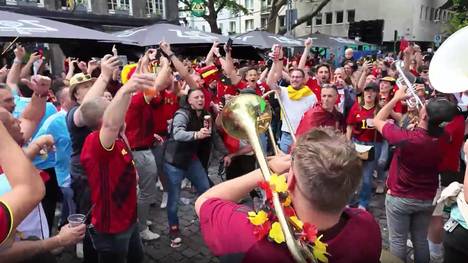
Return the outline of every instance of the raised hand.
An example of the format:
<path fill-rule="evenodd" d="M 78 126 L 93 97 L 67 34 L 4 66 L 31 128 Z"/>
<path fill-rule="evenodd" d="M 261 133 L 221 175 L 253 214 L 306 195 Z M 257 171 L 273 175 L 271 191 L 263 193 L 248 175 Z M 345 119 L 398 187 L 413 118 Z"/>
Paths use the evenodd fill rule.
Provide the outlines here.
<path fill-rule="evenodd" d="M 0 69 L 0 83 L 4 83 L 7 77 L 9 70 L 6 65 L 4 66 Z"/>
<path fill-rule="evenodd" d="M 93 59 L 92 58 L 89 62 L 88 60 L 87 70 L 87 74 L 91 75 L 94 71 L 95 70 L 99 67 L 99 65 L 98 61 L 97 61 Z"/>
<path fill-rule="evenodd" d="M 130 79 L 122 88 L 124 88 L 129 92 L 134 92 L 138 90 L 145 90 L 154 89 L 155 79 L 156 78 L 154 74 L 150 73 L 134 73 Z"/>
<path fill-rule="evenodd" d="M 82 61 L 80 61 L 77 66 L 78 66 L 79 69 L 85 74 L 87 74 L 88 70 L 86 62 Z"/>
<path fill-rule="evenodd" d="M 15 59 L 22 61 L 26 53 L 25 48 L 22 46 L 17 44 L 15 50 L 14 48 Z"/>
<path fill-rule="evenodd" d="M 109 79 L 111 78 L 114 70 L 118 69 L 120 62 L 118 57 L 117 56 L 113 56 L 109 54 L 107 55 L 105 55 L 101 60 L 101 75 Z"/>
<path fill-rule="evenodd" d="M 40 96 L 47 96 L 49 90 L 51 85 L 51 79 L 47 77 L 40 75 L 36 75 L 31 77 L 31 80 L 26 79 L 24 78 L 21 80 L 24 84 L 28 86 L 28 88 L 32 90 L 36 94 Z"/>
<path fill-rule="evenodd" d="M 171 55 L 173 53 L 171 49 L 170 44 L 164 41 L 161 41 L 159 45 L 161 49 L 165 54 L 166 52 L 166 55 Z"/>
<path fill-rule="evenodd" d="M 32 63 L 37 61 L 41 59 L 41 54 L 40 56 L 39 52 L 35 52 L 31 54 L 29 58 L 29 62 Z"/>
<path fill-rule="evenodd" d="M 313 43 L 313 42 L 312 38 L 307 38 L 304 43 L 305 47 L 305 48 L 310 49 L 312 47 Z"/>

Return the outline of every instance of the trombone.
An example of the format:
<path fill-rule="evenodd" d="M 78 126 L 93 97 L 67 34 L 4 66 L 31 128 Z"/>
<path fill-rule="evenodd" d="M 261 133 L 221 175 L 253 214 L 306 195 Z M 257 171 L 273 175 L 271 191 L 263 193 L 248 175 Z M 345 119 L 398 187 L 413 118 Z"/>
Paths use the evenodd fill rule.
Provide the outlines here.
<path fill-rule="evenodd" d="M 266 160 L 262 150 L 259 138 L 259 134 L 265 132 L 270 125 L 272 115 L 270 105 L 262 97 L 251 94 L 241 94 L 230 100 L 223 109 L 221 116 L 221 122 L 224 129 L 230 135 L 239 139 L 248 139 L 254 151 L 264 179 L 265 181 L 269 181 L 271 174 Z M 298 262 L 316 262 L 312 253 L 297 240 L 296 240 L 282 208 L 278 193 L 274 192 L 272 198 L 275 211 L 284 234 L 287 246 L 295 261 Z"/>

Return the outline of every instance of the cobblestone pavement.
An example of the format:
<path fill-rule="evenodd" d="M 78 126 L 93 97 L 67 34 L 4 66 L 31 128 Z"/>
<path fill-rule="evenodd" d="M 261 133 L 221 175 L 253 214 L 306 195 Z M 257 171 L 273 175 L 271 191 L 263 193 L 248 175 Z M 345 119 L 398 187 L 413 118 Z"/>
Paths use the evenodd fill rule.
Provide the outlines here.
<path fill-rule="evenodd" d="M 195 195 L 186 190 L 182 192 L 182 196 L 186 198 L 190 198 L 191 202 L 189 205 L 179 203 L 179 216 L 183 242 L 181 247 L 177 248 L 172 248 L 169 246 L 170 242 L 168 235 L 168 227 L 166 210 L 159 208 L 161 197 L 161 192 L 158 193 L 157 206 L 151 208 L 150 217 L 154 224 L 149 228 L 162 236 L 158 240 L 149 242 L 144 242 L 145 256 L 145 262 L 192 262 L 190 263 L 220 262 L 217 258 L 213 256 L 205 245 L 199 230 L 199 224 L 193 206 L 195 199 Z M 383 247 L 388 249 L 388 234 L 385 215 L 384 204 L 385 195 L 375 195 L 372 199 L 370 206 L 370 212 L 374 215 L 380 226 L 382 234 Z M 76 257 L 72 248 L 67 248 L 62 254 L 57 257 L 59 263 L 77 263 L 82 261 Z M 220 180 L 217 174 L 217 166 L 210 169 L 211 178 L 217 184 Z"/>

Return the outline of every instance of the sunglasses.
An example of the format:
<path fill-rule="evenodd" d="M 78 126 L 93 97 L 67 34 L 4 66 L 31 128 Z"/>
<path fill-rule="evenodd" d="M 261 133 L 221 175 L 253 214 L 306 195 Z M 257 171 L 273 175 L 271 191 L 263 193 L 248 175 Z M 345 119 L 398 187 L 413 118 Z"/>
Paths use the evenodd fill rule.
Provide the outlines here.
<path fill-rule="evenodd" d="M 80 76 L 76 78 L 78 82 L 86 81 L 91 79 L 91 76 L 88 74 L 87 74 L 83 76 Z"/>

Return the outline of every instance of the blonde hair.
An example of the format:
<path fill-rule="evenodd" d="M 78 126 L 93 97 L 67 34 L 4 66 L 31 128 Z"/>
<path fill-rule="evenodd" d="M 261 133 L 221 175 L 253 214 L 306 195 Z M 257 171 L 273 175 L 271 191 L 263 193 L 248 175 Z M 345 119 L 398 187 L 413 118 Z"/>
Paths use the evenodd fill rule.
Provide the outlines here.
<path fill-rule="evenodd" d="M 94 99 L 89 101 L 82 104 L 80 109 L 83 121 L 86 126 L 92 129 L 96 129 L 100 127 L 102 120 L 103 115 L 106 109 L 109 104 L 109 101 L 103 97 L 98 97 Z"/>

